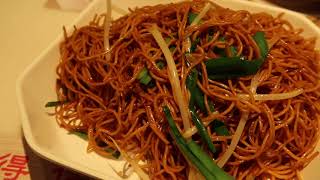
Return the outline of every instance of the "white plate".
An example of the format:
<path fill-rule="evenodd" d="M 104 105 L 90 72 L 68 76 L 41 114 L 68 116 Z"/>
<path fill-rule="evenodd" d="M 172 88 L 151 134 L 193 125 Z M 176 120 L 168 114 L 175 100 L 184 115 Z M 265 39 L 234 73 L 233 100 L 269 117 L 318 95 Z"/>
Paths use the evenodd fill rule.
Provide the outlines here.
<path fill-rule="evenodd" d="M 117 169 L 123 165 L 123 161 L 118 160 L 109 160 L 94 153 L 87 154 L 86 149 L 87 143 L 78 137 L 72 135 L 68 135 L 66 130 L 59 128 L 54 118 L 46 113 L 49 110 L 44 108 L 45 102 L 56 99 L 55 88 L 55 78 L 56 80 L 55 68 L 59 59 L 59 43 L 62 39 L 62 32 L 61 35 L 29 66 L 19 78 L 17 82 L 17 92 L 24 134 L 27 141 L 31 148 L 43 157 L 67 167 L 94 177 L 102 179 L 120 179 L 110 167 L 110 164 Z M 315 36 L 320 37 L 320 29 L 310 21 L 302 15 L 294 12 L 279 8 L 238 0 L 216 0 L 215 2 L 225 7 L 236 9 L 244 9 L 253 12 L 260 12 L 264 11 L 274 15 L 285 12 L 284 18 L 288 19 L 297 29 L 299 27 L 304 28 L 304 35 L 308 37 Z M 162 3 L 167 3 L 171 0 L 154 0 L 156 1 L 144 0 L 135 1 L 129 0 L 113 1 L 113 18 L 117 18 L 121 15 L 119 9 L 126 9 L 132 7 Z M 87 9 L 82 12 L 73 25 L 80 26 L 86 24 L 91 20 L 94 14 L 103 12 L 105 7 L 105 0 L 96 0 L 91 3 Z M 303 172 L 304 177 L 309 180 L 320 179 L 320 173 L 317 167 L 320 167 L 320 159 L 317 157 Z M 136 174 L 129 179 L 137 179 Z M 320 48 L 319 39 L 316 46 Z M 319 151 L 320 146 L 316 147 Z"/>

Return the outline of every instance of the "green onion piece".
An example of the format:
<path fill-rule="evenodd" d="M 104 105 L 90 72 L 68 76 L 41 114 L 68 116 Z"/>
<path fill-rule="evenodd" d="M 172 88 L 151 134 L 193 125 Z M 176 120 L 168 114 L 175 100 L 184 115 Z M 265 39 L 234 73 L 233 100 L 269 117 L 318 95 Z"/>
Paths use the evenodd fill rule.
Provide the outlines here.
<path fill-rule="evenodd" d="M 191 12 L 189 12 L 188 17 L 188 21 L 189 25 L 192 24 L 192 23 L 197 16 L 198 14 Z"/>
<path fill-rule="evenodd" d="M 224 48 L 222 48 L 214 47 L 213 50 L 214 53 L 219 55 L 223 57 L 227 57 L 227 55 Z M 222 42 L 225 42 L 225 37 L 223 36 L 221 37 L 219 37 L 218 40 Z"/>
<path fill-rule="evenodd" d="M 194 108 L 192 107 L 196 104 L 199 109 L 204 112 L 206 112 L 206 109 L 204 101 L 204 95 L 200 88 L 199 88 L 197 84 L 198 76 L 198 72 L 196 69 L 192 69 L 191 73 L 188 76 L 186 81 L 186 85 L 188 89 L 189 90 L 191 95 L 189 105 L 190 108 Z"/>
<path fill-rule="evenodd" d="M 156 64 L 159 69 L 163 69 L 165 65 L 165 63 L 164 62 L 160 60 L 160 62 L 159 60 Z"/>
<path fill-rule="evenodd" d="M 195 88 L 195 94 L 194 94 L 197 107 L 203 112 L 206 112 L 207 111 L 205 106 L 204 99 L 204 95 L 200 88 L 197 85 Z"/>
<path fill-rule="evenodd" d="M 194 123 L 197 128 L 200 135 L 203 141 L 206 142 L 207 145 L 209 149 L 212 153 L 215 153 L 216 151 L 215 146 L 214 146 L 210 137 L 207 131 L 206 130 L 206 129 L 199 116 L 195 113 L 194 108 L 191 108 L 190 111 L 192 119 Z"/>
<path fill-rule="evenodd" d="M 268 54 L 268 47 L 264 32 L 256 32 L 254 36 L 253 37 L 258 46 L 260 50 L 261 57 L 257 59 L 251 61 L 245 60 L 243 60 L 243 57 L 221 57 L 216 59 L 210 60 L 209 60 L 205 63 L 206 65 L 208 74 L 210 79 L 216 80 L 223 79 L 230 79 L 244 76 L 256 74 L 256 73 L 260 68 L 264 62 Z"/>
<path fill-rule="evenodd" d="M 190 149 L 195 156 L 198 157 L 198 158 L 206 168 L 211 170 L 214 174 L 217 180 L 233 180 L 233 177 L 228 174 L 224 171 L 216 164 L 214 162 L 211 157 L 200 148 L 200 146 L 193 141 L 189 141 L 187 144 Z"/>
<path fill-rule="evenodd" d="M 190 92 L 190 96 L 189 107 L 193 107 L 195 103 L 195 91 L 194 93 L 197 83 L 196 85 L 197 81 L 198 73 L 196 69 L 192 69 L 190 73 L 187 77 L 186 84 L 187 87 Z"/>
<path fill-rule="evenodd" d="M 120 152 L 116 150 L 116 152 L 114 149 L 107 147 L 106 146 L 105 151 L 110 153 L 113 152 L 112 155 L 114 158 L 118 159 L 120 157 L 121 153 Z"/>
<path fill-rule="evenodd" d="M 140 83 L 141 83 L 145 85 L 150 85 L 150 87 L 153 87 L 153 85 L 149 83 L 152 81 L 152 78 L 149 73 L 146 67 L 144 67 L 140 72 L 137 77 L 138 80 L 139 78 Z M 163 68 L 165 65 L 163 61 L 160 61 L 156 63 L 156 64 L 159 69 L 163 69 Z"/>
<path fill-rule="evenodd" d="M 121 154 L 119 151 L 116 151 L 111 155 L 117 159 L 119 159 L 119 158 Z"/>
<path fill-rule="evenodd" d="M 149 85 L 148 84 L 152 79 L 152 77 L 150 76 L 148 71 L 146 67 L 144 67 L 140 72 L 137 77 L 138 80 L 139 78 L 140 82 L 141 83 L 145 85 Z"/>
<path fill-rule="evenodd" d="M 209 29 L 208 32 L 208 37 L 207 41 L 209 42 L 213 39 L 214 31 L 213 29 Z"/>
<path fill-rule="evenodd" d="M 172 53 L 176 48 L 176 46 L 175 45 L 171 45 L 169 48 L 169 49 Z"/>
<path fill-rule="evenodd" d="M 190 26 L 192 23 L 198 15 L 198 14 L 191 12 L 189 12 L 188 17 L 188 22 Z M 201 20 L 197 23 L 200 24 L 204 21 L 202 20 Z"/>
<path fill-rule="evenodd" d="M 150 75 L 149 74 L 140 79 L 140 83 L 145 84 L 143 85 L 148 85 L 148 84 L 152 79 Z"/>
<path fill-rule="evenodd" d="M 171 40 L 171 37 L 165 37 L 164 39 L 167 45 L 168 44 L 169 44 Z M 176 48 L 176 46 L 174 45 L 170 45 L 169 49 L 172 53 Z"/>
<path fill-rule="evenodd" d="M 213 121 L 212 124 L 214 131 L 220 136 L 230 136 L 230 134 L 225 124 L 221 121 L 216 119 L 216 120 Z"/>
<path fill-rule="evenodd" d="M 194 109 L 195 101 L 200 108 L 201 106 L 200 107 L 198 103 L 201 102 L 203 102 L 199 104 L 203 104 L 203 111 L 206 112 L 206 109 L 204 103 L 204 97 L 201 90 L 198 87 L 196 83 L 197 82 L 198 72 L 196 69 L 193 69 L 187 78 L 186 85 L 191 94 L 189 105 L 190 111 L 192 118 L 193 121 L 196 126 L 201 137 L 208 146 L 208 147 L 214 154 L 216 151 L 215 146 L 214 146 L 206 129 L 198 115 L 195 113 Z M 211 101 L 208 102 L 211 102 L 210 107 L 212 113 L 214 110 L 213 105 Z"/>
<path fill-rule="evenodd" d="M 215 53 L 223 57 L 227 57 L 227 55 L 225 49 L 216 47 L 212 50 L 215 52 Z M 231 53 L 231 57 L 233 57 L 237 55 L 237 48 L 235 46 L 231 45 L 229 48 L 229 49 Z M 225 37 L 223 36 L 221 37 L 219 37 L 219 41 L 224 42 L 225 42 Z"/>
<path fill-rule="evenodd" d="M 268 44 L 265 38 L 265 34 L 266 33 L 262 32 L 259 31 L 255 33 L 253 37 L 260 50 L 261 58 L 265 59 L 267 57 L 269 49 L 268 51 Z"/>
<path fill-rule="evenodd" d="M 173 119 L 170 112 L 169 108 L 166 106 L 162 108 L 168 121 L 170 129 L 170 133 L 182 153 L 201 173 L 207 180 L 216 180 L 215 176 L 211 173 L 211 171 L 204 166 L 198 158 L 198 157 L 195 156 L 188 147 L 187 144 L 177 128 Z"/>
<path fill-rule="evenodd" d="M 240 57 L 220 57 L 220 58 L 208 60 L 209 61 L 205 62 L 207 71 L 210 79 L 216 80 L 223 79 L 228 79 L 251 75 L 255 74 L 259 69 L 263 63 L 263 62 L 265 62 L 260 59 L 249 61 L 240 59 L 242 58 Z"/>
<path fill-rule="evenodd" d="M 70 132 L 70 134 L 73 134 L 77 136 L 86 141 L 88 141 L 88 137 L 87 133 L 79 131 L 72 131 L 74 132 Z M 120 152 L 118 151 L 113 150 L 112 148 L 107 147 L 106 146 L 105 151 L 111 153 L 109 152 L 113 152 L 112 155 L 114 158 L 118 159 L 120 156 Z"/>
<path fill-rule="evenodd" d="M 88 136 L 87 133 L 79 131 L 72 131 L 74 132 L 70 132 L 70 134 L 73 134 L 77 136 L 86 141 L 88 140 Z"/>
<path fill-rule="evenodd" d="M 195 39 L 196 40 L 191 43 L 190 52 L 192 53 L 196 50 L 197 46 L 200 41 L 200 38 L 199 37 Z"/>
<path fill-rule="evenodd" d="M 147 75 L 148 75 L 148 71 L 146 67 L 144 67 L 140 72 L 137 77 L 139 79 L 141 79 Z"/>
<path fill-rule="evenodd" d="M 222 42 L 225 42 L 225 37 L 223 36 L 221 37 L 219 37 L 218 40 Z"/>
<path fill-rule="evenodd" d="M 214 47 L 213 50 L 214 53 L 222 57 L 227 57 L 227 55 L 225 51 L 225 49 L 216 47 Z"/>
<path fill-rule="evenodd" d="M 234 178 L 233 177 L 229 175 L 216 165 L 210 156 L 203 151 L 202 150 L 193 140 L 188 141 L 188 143 L 186 143 L 176 126 L 169 109 L 165 106 L 163 110 L 168 121 L 170 129 L 170 132 L 183 154 L 188 158 L 191 163 L 193 163 L 200 172 L 204 175 L 207 180 L 209 179 L 216 180 L 214 179 L 221 180 L 231 180 Z"/>
<path fill-rule="evenodd" d="M 67 103 L 67 101 L 49 101 L 51 102 L 47 102 L 45 105 L 45 107 L 54 107 L 59 106 L 65 103 Z"/>
<path fill-rule="evenodd" d="M 237 55 L 237 48 L 234 46 L 230 46 L 231 57 L 232 56 L 233 57 Z"/>
<path fill-rule="evenodd" d="M 169 44 L 171 40 L 171 38 L 169 37 L 165 37 L 164 39 L 167 45 L 168 44 Z"/>
<path fill-rule="evenodd" d="M 210 112 L 214 112 L 215 110 L 213 102 L 210 100 L 209 99 L 208 103 L 210 111 Z"/>

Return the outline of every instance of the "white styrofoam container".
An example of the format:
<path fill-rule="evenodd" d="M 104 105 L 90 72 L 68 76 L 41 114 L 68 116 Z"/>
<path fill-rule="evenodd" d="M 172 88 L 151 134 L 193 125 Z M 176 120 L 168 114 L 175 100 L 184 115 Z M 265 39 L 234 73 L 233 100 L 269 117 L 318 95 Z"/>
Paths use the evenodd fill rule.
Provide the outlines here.
<path fill-rule="evenodd" d="M 56 76 L 55 71 L 59 58 L 59 44 L 63 38 L 62 34 L 45 49 L 41 55 L 33 61 L 33 63 L 22 73 L 17 82 L 17 93 L 24 135 L 31 148 L 40 155 L 45 158 L 72 169 L 91 176 L 102 179 L 120 179 L 110 166 L 111 165 L 117 169 L 121 169 L 124 162 L 120 160 L 110 160 L 102 157 L 94 153 L 86 153 L 87 142 L 73 135 L 68 135 L 67 131 L 58 127 L 54 117 L 47 115 L 48 110 L 44 106 L 47 101 L 56 99 L 55 88 L 55 84 Z M 283 18 L 288 20 L 297 28 L 303 28 L 305 37 L 318 37 L 317 48 L 320 48 L 320 29 L 303 15 L 288 10 L 250 2 L 241 0 L 215 0 L 215 2 L 223 6 L 233 9 L 243 9 L 252 12 L 267 12 L 275 16 L 282 12 L 286 13 Z M 121 16 L 122 9 L 126 10 L 129 7 L 140 7 L 146 5 L 151 5 L 170 2 L 170 0 L 156 0 L 152 1 L 148 0 L 118 0 L 113 2 L 112 9 L 113 18 L 117 18 Z M 105 11 L 105 0 L 94 0 L 69 27 L 85 25 L 93 18 L 94 14 L 98 14 Z M 318 170 L 320 166 L 320 160 L 318 156 L 303 172 L 304 178 L 310 180 L 320 179 L 320 171 Z M 129 179 L 138 179 L 136 175 L 132 175 Z M 318 145 L 316 150 L 320 150 L 320 145 Z"/>

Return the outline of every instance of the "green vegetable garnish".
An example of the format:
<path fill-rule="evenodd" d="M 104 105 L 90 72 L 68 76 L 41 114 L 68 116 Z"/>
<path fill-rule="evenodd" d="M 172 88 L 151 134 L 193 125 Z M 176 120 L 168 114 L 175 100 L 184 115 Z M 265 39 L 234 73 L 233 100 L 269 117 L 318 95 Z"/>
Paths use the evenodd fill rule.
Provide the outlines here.
<path fill-rule="evenodd" d="M 255 74 L 259 69 L 263 63 L 263 61 L 259 59 L 251 61 L 243 60 L 239 57 L 220 57 L 220 58 L 209 60 L 205 62 L 208 74 L 210 79 L 228 79 L 245 76 Z"/>
<path fill-rule="evenodd" d="M 200 41 L 200 38 L 199 37 L 195 39 L 196 40 L 191 43 L 190 52 L 192 53 L 196 50 L 197 46 Z"/>
<path fill-rule="evenodd" d="M 151 76 L 150 76 L 148 71 L 146 67 L 144 67 L 140 72 L 137 77 L 138 80 L 139 78 L 140 83 L 145 84 L 143 85 L 148 85 L 148 83 L 152 80 Z"/>
<path fill-rule="evenodd" d="M 137 77 L 137 78 L 140 82 L 142 84 L 147 85 L 151 87 L 153 86 L 151 82 L 152 82 L 152 78 L 149 73 L 148 69 L 145 66 L 140 72 Z M 160 60 L 160 62 L 159 60 L 156 64 L 159 69 L 161 69 L 165 66 L 164 62 Z"/>
<path fill-rule="evenodd" d="M 86 141 L 88 141 L 88 135 L 86 133 L 78 131 L 72 131 L 74 132 L 70 132 L 70 134 L 73 134 L 77 136 Z"/>
<path fill-rule="evenodd" d="M 164 62 L 160 60 L 160 62 L 159 60 L 156 64 L 159 69 L 163 69 L 165 65 L 165 63 Z"/>
<path fill-rule="evenodd" d="M 223 79 L 229 79 L 251 75 L 256 74 L 264 62 L 266 57 L 267 57 L 268 51 L 267 43 L 263 32 L 257 32 L 254 36 L 254 38 L 256 42 L 259 47 L 261 56 L 257 59 L 251 61 L 245 60 L 243 60 L 243 57 L 222 57 L 214 59 L 209 60 L 205 62 L 208 74 L 210 79 L 216 80 Z"/>
<path fill-rule="evenodd" d="M 199 88 L 197 84 L 198 75 L 198 71 L 196 69 L 192 69 L 191 73 L 189 74 L 187 78 L 186 85 L 191 95 L 190 97 L 189 108 L 193 122 L 196 126 L 200 135 L 203 140 L 207 144 L 209 149 L 215 154 L 216 150 L 208 133 L 199 116 L 196 114 L 195 109 L 195 104 L 197 104 L 200 109 L 205 112 L 206 112 L 206 110 L 204 102 L 204 97 L 203 93 Z"/>
<path fill-rule="evenodd" d="M 121 153 L 120 152 L 116 150 L 116 152 L 114 149 L 107 147 L 106 146 L 105 151 L 110 153 L 113 152 L 112 155 L 114 158 L 118 159 L 120 157 Z"/>
<path fill-rule="evenodd" d="M 260 50 L 260 53 L 261 57 L 259 57 L 263 59 L 263 60 L 267 57 L 269 49 L 268 48 L 268 44 L 265 38 L 265 34 L 266 33 L 258 31 L 260 32 L 256 32 L 254 36 L 253 37 Z"/>
<path fill-rule="evenodd" d="M 67 103 L 67 101 L 49 101 L 51 102 L 47 102 L 45 105 L 45 107 L 54 107 L 59 106 L 65 103 Z"/>
<path fill-rule="evenodd" d="M 164 38 L 164 39 L 167 45 L 168 44 L 169 44 L 171 40 L 171 37 L 168 37 Z M 170 45 L 169 50 L 172 52 L 176 49 L 176 45 Z"/>
<path fill-rule="evenodd" d="M 204 95 L 200 88 L 199 88 L 197 84 L 198 76 L 198 72 L 196 69 L 192 69 L 191 73 L 188 76 L 186 82 L 187 87 L 190 92 L 191 95 L 190 100 L 189 107 L 193 107 L 194 105 L 195 104 L 201 111 L 206 112 L 207 112 L 204 101 Z"/>
<path fill-rule="evenodd" d="M 170 128 L 169 130 L 171 135 L 182 153 L 200 172 L 207 180 L 229 180 L 233 179 L 233 178 L 216 165 L 213 161 L 211 157 L 204 152 L 193 140 L 191 140 L 187 142 L 186 141 L 182 136 L 177 128 L 173 119 L 170 112 L 169 108 L 165 106 L 163 109 L 164 112 Z"/>
<path fill-rule="evenodd" d="M 214 112 L 214 106 L 213 102 L 209 100 L 208 103 L 210 111 L 210 112 Z"/>
<path fill-rule="evenodd" d="M 77 136 L 86 141 L 88 141 L 88 137 L 87 133 L 79 131 L 73 131 L 69 133 L 72 134 L 73 134 Z M 120 156 L 121 155 L 119 151 L 116 150 L 116 151 L 111 148 L 107 147 L 103 148 L 105 149 L 105 151 L 110 153 L 113 152 L 112 155 L 114 158 L 118 159 Z"/>
<path fill-rule="evenodd" d="M 169 48 L 169 49 L 172 53 L 176 48 L 176 46 L 175 45 L 171 45 Z"/>
<path fill-rule="evenodd" d="M 167 45 L 168 44 L 169 44 L 171 40 L 171 37 L 165 37 L 164 39 Z"/>
<path fill-rule="evenodd" d="M 215 47 L 213 50 L 215 53 L 223 57 L 227 57 L 226 50 L 227 49 Z M 237 48 L 235 46 L 231 45 L 229 48 L 231 55 L 231 57 L 233 57 L 237 55 Z M 225 42 L 225 37 L 223 36 L 219 38 L 219 41 L 224 42 Z"/>
<path fill-rule="evenodd" d="M 138 79 L 142 79 L 144 77 L 148 75 L 148 71 L 146 67 L 144 67 L 140 72 L 137 77 Z"/>
<path fill-rule="evenodd" d="M 189 12 L 188 17 L 188 21 L 189 25 L 192 24 L 192 23 L 194 20 L 198 15 L 198 14 L 191 12 Z"/>
<path fill-rule="evenodd" d="M 200 135 L 204 142 L 206 142 L 207 145 L 209 149 L 212 153 L 215 153 L 216 151 L 215 146 L 214 146 L 210 137 L 207 131 L 206 130 L 206 129 L 200 118 L 196 113 L 193 107 L 192 109 L 191 107 L 190 111 L 193 123 L 194 123 L 197 128 Z"/>
<path fill-rule="evenodd" d="M 237 48 L 234 46 L 230 46 L 231 57 L 233 57 L 237 55 Z"/>
<path fill-rule="evenodd" d="M 208 32 L 208 41 L 207 39 L 208 42 L 212 40 L 213 39 L 214 31 L 213 29 L 209 29 Z"/>
<path fill-rule="evenodd" d="M 145 76 L 140 79 L 140 83 L 145 84 L 143 85 L 148 85 L 148 84 L 152 79 L 150 75 L 149 74 Z"/>
<path fill-rule="evenodd" d="M 214 120 L 212 123 L 213 128 L 216 133 L 221 136 L 230 136 L 230 134 L 226 126 L 222 121 L 218 120 Z"/>
<path fill-rule="evenodd" d="M 218 166 L 215 163 L 209 155 L 203 151 L 202 150 L 200 146 L 193 141 L 189 141 L 188 144 L 188 146 L 194 155 L 199 158 L 199 159 L 204 165 L 204 166 L 212 171 L 217 180 L 233 180 L 233 177 L 228 174 L 224 171 Z"/>

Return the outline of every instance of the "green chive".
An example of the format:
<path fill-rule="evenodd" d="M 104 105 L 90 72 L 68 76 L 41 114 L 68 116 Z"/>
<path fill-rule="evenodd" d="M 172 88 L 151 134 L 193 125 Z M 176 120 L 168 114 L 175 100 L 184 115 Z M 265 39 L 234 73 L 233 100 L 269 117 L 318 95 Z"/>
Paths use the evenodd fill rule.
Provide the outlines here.
<path fill-rule="evenodd" d="M 192 53 L 196 50 L 197 46 L 200 41 L 200 38 L 199 37 L 195 39 L 196 40 L 191 43 L 190 52 Z"/>
<path fill-rule="evenodd" d="M 160 62 L 159 60 L 156 64 L 159 69 L 163 69 L 165 65 L 165 63 L 164 62 L 160 60 Z"/>
<path fill-rule="evenodd" d="M 237 55 L 237 48 L 234 46 L 230 46 L 231 57 L 232 56 L 233 57 Z"/>
<path fill-rule="evenodd" d="M 265 34 L 266 33 L 262 32 L 259 31 L 255 33 L 253 37 L 260 50 L 261 56 L 263 59 L 267 57 L 269 49 L 268 50 L 268 45 L 266 40 L 265 38 Z"/>
<path fill-rule="evenodd" d="M 230 136 L 230 134 L 226 126 L 222 121 L 218 120 L 214 120 L 212 125 L 215 132 L 220 136 Z"/>
<path fill-rule="evenodd" d="M 209 78 L 217 80 L 222 79 L 228 79 L 245 76 L 255 74 L 259 69 L 263 63 L 264 62 L 260 59 L 250 61 L 246 60 L 242 60 L 241 57 L 221 57 L 215 59 L 209 60 L 205 62 Z"/>
<path fill-rule="evenodd" d="M 210 100 L 209 99 L 208 103 L 210 111 L 210 112 L 214 112 L 215 109 L 214 106 L 213 102 Z"/>
<path fill-rule="evenodd" d="M 193 141 L 189 141 L 187 145 L 192 152 L 202 163 L 206 168 L 212 170 L 210 171 L 214 172 L 214 176 L 219 180 L 233 180 L 233 177 L 228 174 L 224 171 L 216 164 L 214 162 L 211 157 L 200 148 L 200 146 Z"/>
<path fill-rule="evenodd" d="M 104 149 L 106 152 L 110 152 L 109 153 L 113 152 L 112 155 L 114 158 L 118 159 L 120 157 L 121 153 L 120 152 L 116 150 L 116 152 L 114 149 L 107 147 Z"/>
<path fill-rule="evenodd" d="M 77 136 L 86 141 L 88 141 L 88 137 L 87 133 L 79 131 L 72 131 L 74 132 L 70 132 L 70 134 L 73 134 Z M 120 156 L 120 152 L 118 151 L 113 150 L 112 148 L 106 147 L 104 149 L 105 151 L 110 153 L 113 152 L 112 154 L 113 158 L 114 156 L 117 160 Z"/>
<path fill-rule="evenodd" d="M 141 83 L 145 85 L 147 85 L 152 79 L 150 75 L 149 74 L 145 76 L 140 79 L 140 83 Z"/>
<path fill-rule="evenodd" d="M 212 153 L 215 153 L 216 151 L 215 146 L 214 146 L 210 137 L 203 123 L 202 122 L 202 121 L 199 116 L 195 113 L 194 108 L 191 108 L 190 111 L 193 123 L 196 125 L 196 129 L 197 128 L 202 140 L 206 143 L 209 149 Z"/>
<path fill-rule="evenodd" d="M 88 137 L 87 133 L 79 131 L 73 131 L 69 133 L 72 134 L 73 134 L 77 136 L 86 141 L 88 141 Z"/>
<path fill-rule="evenodd" d="M 191 24 L 192 24 L 192 23 L 198 15 L 198 14 L 191 12 L 189 12 L 188 17 L 188 23 Z"/>
<path fill-rule="evenodd" d="M 169 44 L 171 40 L 171 38 L 169 37 L 165 37 L 164 39 L 167 45 L 168 44 Z"/>
<path fill-rule="evenodd" d="M 207 180 L 216 180 L 215 176 L 211 171 L 211 170 L 206 168 L 201 162 L 191 151 L 187 145 L 186 141 L 185 140 L 182 136 L 177 128 L 173 119 L 170 112 L 169 108 L 166 106 L 162 108 L 168 121 L 170 129 L 170 134 L 173 138 L 175 141 L 181 152 L 201 173 Z"/>
<path fill-rule="evenodd" d="M 213 29 L 209 29 L 208 32 L 208 40 L 207 41 L 209 42 L 213 39 L 214 31 Z"/>
<path fill-rule="evenodd" d="M 148 84 L 152 79 L 152 77 L 150 76 L 148 71 L 146 67 L 144 67 L 140 72 L 137 77 L 138 80 L 139 78 L 140 83 L 145 84 L 143 85 L 148 85 Z"/>
<path fill-rule="evenodd" d="M 173 45 L 172 46 L 171 45 L 169 49 L 171 52 L 175 52 L 173 51 L 177 48 L 175 47 L 177 46 Z"/>
<path fill-rule="evenodd" d="M 198 15 L 198 14 L 191 12 L 189 12 L 188 17 L 188 22 L 190 26 L 192 23 Z M 201 24 L 203 21 L 204 20 L 200 20 L 198 24 Z"/>
<path fill-rule="evenodd" d="M 45 105 L 45 107 L 54 107 L 59 106 L 65 103 L 67 103 L 67 101 L 49 101 L 51 102 L 47 102 Z"/>
<path fill-rule="evenodd" d="M 146 67 L 144 67 L 140 72 L 137 77 L 139 79 L 141 79 L 147 75 L 148 75 L 148 71 Z"/>

